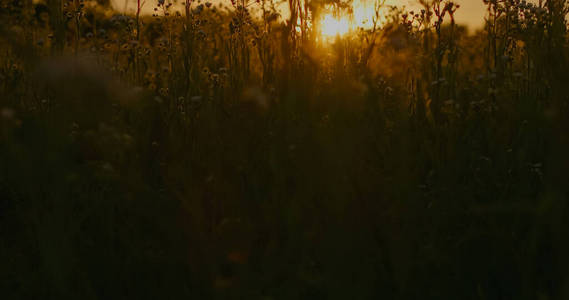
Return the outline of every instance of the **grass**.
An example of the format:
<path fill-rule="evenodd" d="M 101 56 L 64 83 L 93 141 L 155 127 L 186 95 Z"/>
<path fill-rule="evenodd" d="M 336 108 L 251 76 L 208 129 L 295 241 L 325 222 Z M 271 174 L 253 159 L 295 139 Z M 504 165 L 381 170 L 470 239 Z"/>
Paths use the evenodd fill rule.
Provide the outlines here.
<path fill-rule="evenodd" d="M 310 24 L 322 4 L 290 0 L 291 20 L 278 15 L 272 2 L 227 2 L 226 7 L 192 2 L 184 10 L 160 1 L 143 4 L 157 8 L 153 16 L 117 14 L 102 1 L 50 0 L 43 2 L 1 0 L 0 13 L 0 145 L 0 285 L 4 299 L 133 299 L 245 299 L 567 299 L 569 295 L 569 212 L 566 173 L 569 168 L 569 120 L 567 0 L 547 0 L 536 6 L 518 0 L 488 1 L 485 28 L 473 33 L 453 22 L 456 6 L 447 1 L 422 1 L 424 9 L 415 13 L 385 6 L 380 0 L 373 28 L 325 42 Z"/>

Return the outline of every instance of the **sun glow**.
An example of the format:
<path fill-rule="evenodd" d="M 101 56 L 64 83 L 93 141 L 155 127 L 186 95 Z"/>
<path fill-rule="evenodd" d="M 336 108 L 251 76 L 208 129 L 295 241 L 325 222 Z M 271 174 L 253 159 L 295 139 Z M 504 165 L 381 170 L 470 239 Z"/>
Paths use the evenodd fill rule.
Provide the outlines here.
<path fill-rule="evenodd" d="M 338 36 L 343 36 L 359 28 L 367 29 L 372 28 L 375 15 L 373 1 L 359 0 L 355 0 L 352 2 L 351 13 L 341 12 L 323 14 L 320 19 L 320 31 L 323 37 L 328 38 L 332 38 Z M 326 12 L 333 9 L 330 7 L 326 7 Z"/>
<path fill-rule="evenodd" d="M 323 16 L 323 17 L 320 23 L 321 27 L 321 33 L 326 37 L 330 37 L 341 36 L 347 33 L 350 29 L 350 24 L 347 18 L 341 18 L 336 17 L 331 14 L 327 14 Z"/>
<path fill-rule="evenodd" d="M 374 18 L 377 18 L 375 12 L 375 7 L 376 1 L 354 0 L 353 3 L 353 16 L 354 26 L 361 28 L 368 29 L 373 27 Z"/>

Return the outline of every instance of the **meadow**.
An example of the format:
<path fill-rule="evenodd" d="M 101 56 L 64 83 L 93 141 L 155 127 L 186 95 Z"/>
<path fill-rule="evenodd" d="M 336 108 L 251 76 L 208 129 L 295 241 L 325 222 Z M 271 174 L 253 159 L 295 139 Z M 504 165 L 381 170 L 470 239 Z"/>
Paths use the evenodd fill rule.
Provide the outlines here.
<path fill-rule="evenodd" d="M 412 11 L 374 0 L 371 21 L 362 28 L 336 29 L 321 20 L 328 15 L 338 22 L 354 11 L 349 0 L 284 0 L 290 12 L 282 15 L 272 0 L 233 0 L 217 4 L 201 1 L 138 0 L 137 7 L 153 7 L 153 14 L 120 14 L 106 0 L 0 0 L 0 298 L 10 299 L 569 299 L 569 36 L 567 0 L 543 0 L 536 4 L 520 0 L 483 0 L 487 8 L 483 29 L 473 31 L 455 22 L 454 13 L 462 8 L 447 0 L 418 0 L 423 9 Z"/>

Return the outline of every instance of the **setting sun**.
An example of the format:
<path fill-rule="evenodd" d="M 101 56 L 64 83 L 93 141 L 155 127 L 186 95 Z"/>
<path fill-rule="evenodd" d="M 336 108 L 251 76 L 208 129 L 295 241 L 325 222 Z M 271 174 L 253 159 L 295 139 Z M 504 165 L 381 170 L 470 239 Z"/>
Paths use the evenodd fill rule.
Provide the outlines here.
<path fill-rule="evenodd" d="M 323 36 L 327 37 L 331 37 L 340 36 L 346 34 L 350 30 L 350 26 L 349 22 L 347 18 L 340 18 L 336 17 L 331 14 L 326 14 L 321 21 L 321 32 Z"/>
<path fill-rule="evenodd" d="M 342 36 L 358 28 L 368 29 L 372 26 L 374 14 L 374 9 L 371 2 L 363 0 L 354 0 L 351 4 L 351 9 L 347 10 L 335 11 L 335 13 L 329 12 L 331 8 L 326 6 L 327 12 L 320 19 L 320 33 L 326 38 Z"/>

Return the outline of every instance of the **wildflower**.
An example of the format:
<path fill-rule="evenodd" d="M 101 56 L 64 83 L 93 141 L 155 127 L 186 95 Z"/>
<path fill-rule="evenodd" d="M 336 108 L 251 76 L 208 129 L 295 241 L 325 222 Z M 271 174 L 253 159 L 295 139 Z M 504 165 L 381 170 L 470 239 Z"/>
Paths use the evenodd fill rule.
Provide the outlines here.
<path fill-rule="evenodd" d="M 268 16 L 267 20 L 268 22 L 272 22 L 277 20 L 278 19 L 280 15 L 277 13 L 272 13 Z"/>
<path fill-rule="evenodd" d="M 196 14 L 200 14 L 203 10 L 204 9 L 204 5 L 202 4 L 201 4 L 197 6 L 195 10 L 194 8 L 194 13 Z"/>
<path fill-rule="evenodd" d="M 167 88 L 161 88 L 159 91 L 159 93 L 163 96 L 167 96 L 169 93 L 169 89 Z"/>
<path fill-rule="evenodd" d="M 204 39 L 207 35 L 206 34 L 203 30 L 199 30 L 198 33 L 198 35 L 200 39 Z"/>

